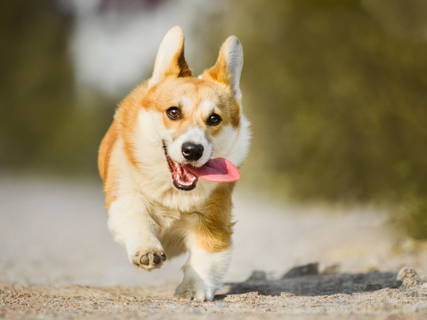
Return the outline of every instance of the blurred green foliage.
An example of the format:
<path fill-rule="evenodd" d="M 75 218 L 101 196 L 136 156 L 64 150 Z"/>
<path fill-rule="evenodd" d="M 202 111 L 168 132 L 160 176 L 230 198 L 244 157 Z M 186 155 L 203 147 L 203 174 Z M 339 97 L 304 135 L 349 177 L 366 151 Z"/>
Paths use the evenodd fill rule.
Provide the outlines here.
<path fill-rule="evenodd" d="M 3 1 L 0 7 L 2 14 L 0 21 L 0 33 L 2 41 L 2 48 L 0 52 L 1 69 L 0 74 L 0 104 L 0 163 L 4 165 L 24 165 L 32 162 L 47 138 L 55 132 L 58 118 L 62 118 L 70 108 L 71 92 L 67 90 L 71 81 L 71 71 L 66 62 L 65 50 L 67 27 L 67 22 L 61 22 L 48 6 L 36 6 L 34 1 L 22 0 L 15 1 Z"/>
<path fill-rule="evenodd" d="M 71 17 L 59 15 L 55 7 L 56 3 L 52 1 L 15 0 L 1 2 L 0 37 L 2 41 L 2 47 L 0 51 L 0 168 L 18 169 L 27 168 L 37 171 L 52 173 L 77 173 L 84 174 L 96 172 L 96 156 L 99 142 L 112 118 L 113 103 L 100 95 L 93 94 L 98 98 L 88 105 L 80 106 L 75 96 L 73 73 L 69 59 L 67 45 L 71 22 Z M 102 104 L 102 109 L 97 107 Z"/>
<path fill-rule="evenodd" d="M 358 1 L 309 0 L 305 1 L 279 1 L 271 0 L 260 3 L 255 1 L 234 2 L 233 13 L 238 13 L 233 24 L 244 46 L 245 64 L 243 77 L 244 106 L 253 126 L 253 144 L 244 175 L 253 178 L 248 183 L 262 192 L 298 200 L 356 201 L 379 200 L 394 204 L 411 201 L 411 209 L 400 216 L 410 235 L 419 238 L 427 236 L 427 175 L 427 40 L 415 42 L 387 31 L 378 22 Z"/>
<path fill-rule="evenodd" d="M 396 211 L 395 216 L 397 217 L 397 221 L 403 226 L 407 234 L 413 238 L 418 240 L 427 238 L 426 232 L 427 228 L 427 201 L 425 197 L 411 197 L 410 199 L 406 199 Z"/>

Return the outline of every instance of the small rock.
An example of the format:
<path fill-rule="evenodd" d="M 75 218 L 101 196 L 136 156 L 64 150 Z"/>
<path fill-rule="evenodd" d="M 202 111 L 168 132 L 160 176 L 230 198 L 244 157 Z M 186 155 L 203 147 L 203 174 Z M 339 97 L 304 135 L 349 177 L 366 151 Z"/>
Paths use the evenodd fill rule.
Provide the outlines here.
<path fill-rule="evenodd" d="M 266 272 L 257 270 L 253 271 L 249 278 L 245 281 L 262 281 L 266 280 Z"/>
<path fill-rule="evenodd" d="M 286 273 L 282 278 L 282 279 L 300 277 L 310 275 L 315 275 L 319 274 L 318 267 L 319 263 L 315 262 L 317 263 L 313 263 L 302 266 L 298 266 L 293 268 Z"/>
<path fill-rule="evenodd" d="M 399 271 L 396 278 L 397 280 L 402 282 L 402 288 L 410 288 L 417 287 L 420 283 L 419 278 L 417 274 L 413 268 L 409 267 L 404 267 L 399 270 Z"/>
<path fill-rule="evenodd" d="M 402 267 L 397 274 L 396 279 L 400 281 L 402 280 L 411 269 L 414 271 L 413 268 L 407 267 Z"/>

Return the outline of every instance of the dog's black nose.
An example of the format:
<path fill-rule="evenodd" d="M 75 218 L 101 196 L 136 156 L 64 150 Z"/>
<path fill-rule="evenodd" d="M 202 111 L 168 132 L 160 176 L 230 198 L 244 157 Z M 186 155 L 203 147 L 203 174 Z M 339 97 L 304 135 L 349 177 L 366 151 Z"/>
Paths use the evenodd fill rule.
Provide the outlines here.
<path fill-rule="evenodd" d="M 201 158 L 203 154 L 204 149 L 203 145 L 187 142 L 182 145 L 182 153 L 185 159 L 192 161 L 196 161 L 200 159 Z"/>

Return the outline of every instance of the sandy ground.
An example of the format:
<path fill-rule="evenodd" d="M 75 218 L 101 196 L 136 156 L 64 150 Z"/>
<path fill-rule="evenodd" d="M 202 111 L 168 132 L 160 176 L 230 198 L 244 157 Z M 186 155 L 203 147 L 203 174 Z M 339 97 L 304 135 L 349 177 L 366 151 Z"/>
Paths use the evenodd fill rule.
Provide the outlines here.
<path fill-rule="evenodd" d="M 338 208 L 270 204 L 237 191 L 234 212 L 237 221 L 234 237 L 235 250 L 224 288 L 211 303 L 181 302 L 170 300 L 175 287 L 182 279 L 180 268 L 186 257 L 170 261 L 160 269 L 150 273 L 139 270 L 128 263 L 124 250 L 113 241 L 106 227 L 107 217 L 103 204 L 103 194 L 100 184 L 66 183 L 54 180 L 26 179 L 0 175 L 0 319 L 70 319 L 74 318 L 107 319 L 129 319 L 149 316 L 154 319 L 193 319 L 242 318 L 343 319 L 423 319 L 427 318 L 427 286 L 425 282 L 427 274 L 427 249 L 425 244 L 412 242 L 399 234 L 388 225 L 386 213 L 368 207 Z M 292 267 L 318 262 L 310 268 L 300 268 L 281 279 Z M 417 273 L 400 271 L 405 266 L 413 267 Z"/>

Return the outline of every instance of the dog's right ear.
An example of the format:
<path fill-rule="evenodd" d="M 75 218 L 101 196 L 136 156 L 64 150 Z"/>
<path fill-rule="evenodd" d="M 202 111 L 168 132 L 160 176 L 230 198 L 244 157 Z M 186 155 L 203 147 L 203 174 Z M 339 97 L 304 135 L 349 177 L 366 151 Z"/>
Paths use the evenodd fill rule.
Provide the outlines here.
<path fill-rule="evenodd" d="M 192 73 L 187 64 L 184 57 L 184 36 L 180 26 L 176 26 L 171 28 L 165 36 L 159 48 L 155 63 L 153 74 L 149 82 L 150 86 L 156 85 L 162 81 L 167 77 L 171 76 L 176 77 L 184 77 L 191 76 Z"/>

